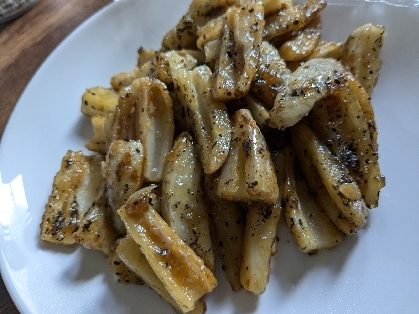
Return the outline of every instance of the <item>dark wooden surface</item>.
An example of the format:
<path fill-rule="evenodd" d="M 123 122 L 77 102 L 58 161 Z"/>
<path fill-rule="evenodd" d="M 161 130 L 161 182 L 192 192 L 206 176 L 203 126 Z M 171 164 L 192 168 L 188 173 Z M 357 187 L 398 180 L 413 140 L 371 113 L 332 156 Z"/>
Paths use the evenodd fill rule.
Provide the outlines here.
<path fill-rule="evenodd" d="M 11 113 L 25 87 L 38 68 L 56 46 L 73 30 L 80 24 L 94 13 L 113 0 L 40 0 L 30 11 L 14 20 L 0 26 L 0 141 Z M 0 279 L 0 313 L 15 314 L 19 313 L 8 293 L 2 279 Z"/>

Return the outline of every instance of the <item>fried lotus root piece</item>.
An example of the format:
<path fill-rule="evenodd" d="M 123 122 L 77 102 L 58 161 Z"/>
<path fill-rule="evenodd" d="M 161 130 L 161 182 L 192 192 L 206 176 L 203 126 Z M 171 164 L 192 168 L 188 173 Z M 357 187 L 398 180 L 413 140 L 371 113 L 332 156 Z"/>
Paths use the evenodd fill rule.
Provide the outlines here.
<path fill-rule="evenodd" d="M 157 276 L 139 247 L 131 237 L 126 237 L 118 240 L 116 246 L 115 255 L 121 262 L 119 266 L 123 265 L 128 270 L 127 277 L 131 282 L 132 280 L 130 275 L 134 274 L 138 278 L 140 278 L 151 288 L 161 296 L 163 300 L 170 304 L 177 313 L 184 313 L 182 310 L 168 292 L 161 281 Z M 195 309 L 186 313 L 195 314 L 201 314 L 205 313 L 206 305 L 202 299 L 198 299 L 195 304 Z"/>
<path fill-rule="evenodd" d="M 135 97 L 137 118 L 136 125 L 138 134 L 138 138 L 143 146 L 144 152 L 144 165 L 143 172 L 144 180 L 151 182 L 158 182 L 162 179 L 166 156 L 172 147 L 175 127 L 174 122 L 174 117 L 172 100 L 165 84 L 158 80 L 148 77 L 140 78 L 134 81 L 132 87 L 132 93 Z"/>
<path fill-rule="evenodd" d="M 118 93 L 111 89 L 98 86 L 86 89 L 82 97 L 81 112 L 87 115 L 92 117 L 97 115 L 104 116 L 110 111 L 113 111 L 118 104 Z"/>
<path fill-rule="evenodd" d="M 111 208 L 108 204 L 105 188 L 105 184 L 103 184 L 103 190 L 98 199 L 94 202 L 92 204 L 88 211 L 80 218 L 78 229 L 73 233 L 73 237 L 78 243 L 82 244 L 85 248 L 90 249 L 101 250 L 105 256 L 109 256 L 113 250 L 113 245 L 115 241 L 119 236 L 114 227 Z"/>
<path fill-rule="evenodd" d="M 350 175 L 346 167 L 339 162 L 336 157 L 329 150 L 318 138 L 310 128 L 303 123 L 298 123 L 291 129 L 291 136 L 294 150 L 300 158 L 307 157 L 317 170 L 323 183 L 325 186 L 330 196 L 342 212 L 342 215 L 352 222 L 358 229 L 366 224 L 368 212 L 359 187 L 355 181 Z"/>
<path fill-rule="evenodd" d="M 316 168 L 311 161 L 311 160 L 304 155 L 300 156 L 304 151 L 298 148 L 299 143 L 293 142 L 293 153 L 295 154 L 294 163 L 296 163 L 294 168 L 299 170 L 304 177 L 310 191 L 309 195 L 313 202 L 316 202 L 322 209 L 336 227 L 342 234 L 347 235 L 355 233 L 358 229 L 355 224 L 344 216 L 339 208 L 330 196 Z"/>
<path fill-rule="evenodd" d="M 242 257 L 242 248 L 245 225 L 246 211 L 240 206 L 238 202 L 231 201 L 218 197 L 215 192 L 216 186 L 215 187 L 216 179 L 215 175 L 205 175 L 205 193 L 208 204 L 208 210 L 213 223 L 213 230 L 214 244 L 222 263 L 222 268 L 229 283 L 233 291 L 239 290 L 242 286 L 240 279 L 240 269 Z"/>
<path fill-rule="evenodd" d="M 223 14 L 227 8 L 231 5 L 237 4 L 238 0 L 194 0 L 190 5 L 187 13 L 182 18 L 175 27 L 168 32 L 163 38 L 162 45 L 163 50 L 195 49 L 196 49 L 196 43 L 198 38 L 197 31 L 209 21 L 218 16 Z"/>
<path fill-rule="evenodd" d="M 285 204 L 285 218 L 294 240 L 300 250 L 305 253 L 313 253 L 318 250 L 326 248 L 329 249 L 334 247 L 342 240 L 342 236 L 330 220 L 317 203 L 312 201 L 309 190 L 304 180 L 300 175 L 296 174 L 296 168 L 294 165 L 294 154 L 288 147 L 285 152 L 285 161 L 286 167 L 284 200 Z"/>
<path fill-rule="evenodd" d="M 79 227 L 80 218 L 86 213 L 94 202 L 98 199 L 102 192 L 104 183 L 101 173 L 101 163 L 103 159 L 101 156 L 84 156 L 81 151 L 75 152 L 69 150 L 62 159 L 61 166 L 54 179 L 53 188 L 46 205 L 41 224 L 41 239 L 48 242 L 64 244 L 74 244 L 76 241 L 72 235 Z"/>
<path fill-rule="evenodd" d="M 213 99 L 211 95 L 211 89 L 210 85 L 211 75 L 211 70 L 206 66 L 198 66 L 192 72 L 182 68 L 176 72 L 176 77 L 175 88 L 178 100 L 182 105 L 186 118 L 188 128 L 196 142 L 197 152 L 203 167 L 205 173 L 210 174 L 215 172 L 224 164 L 229 152 L 231 136 L 231 127 L 227 109 L 224 103 Z"/>
<path fill-rule="evenodd" d="M 288 78 L 291 73 L 286 64 L 279 54 L 277 49 L 273 45 L 266 41 L 263 41 L 260 48 L 260 54 L 257 69 L 250 92 L 264 102 L 271 109 L 274 105 L 275 99 L 280 88 Z"/>
<path fill-rule="evenodd" d="M 248 202 L 262 202 L 274 205 L 277 201 L 279 193 L 276 175 L 269 150 L 262 134 L 251 114 L 249 110 L 245 109 L 240 109 L 233 114 L 232 121 L 233 130 L 232 137 L 232 142 L 228 157 L 222 168 L 218 181 L 216 192 L 219 197 L 230 200 Z"/>
<path fill-rule="evenodd" d="M 363 109 L 352 90 L 347 87 L 339 90 L 333 95 L 324 98 L 318 102 L 309 115 L 309 120 L 313 129 L 322 141 L 326 143 L 331 151 L 338 157 L 339 161 L 347 167 L 351 175 L 357 182 L 361 191 L 364 200 L 369 208 L 378 206 L 379 191 L 385 185 L 384 178 L 380 172 L 380 167 L 378 161 L 378 144 L 375 138 L 370 134 L 369 127 L 370 122 L 366 118 L 364 114 Z"/>
<path fill-rule="evenodd" d="M 319 58 L 317 59 L 311 59 L 302 65 L 290 75 L 285 84 L 281 87 L 275 100 L 275 104 L 270 113 L 270 126 L 279 129 L 284 129 L 295 124 L 308 114 L 317 101 L 333 92 L 336 88 L 340 88 L 343 84 L 347 84 L 346 78 L 349 74 L 339 62 L 331 58 L 327 59 Z"/>
<path fill-rule="evenodd" d="M 117 211 L 133 193 L 141 188 L 143 181 L 143 176 L 144 154 L 143 147 L 140 141 L 132 140 L 115 140 L 112 143 L 107 154 L 105 162 L 102 167 L 102 173 L 104 178 L 106 179 L 108 200 L 112 210 L 115 227 L 118 232 L 122 235 L 126 234 L 125 228 L 117 212 Z"/>
<path fill-rule="evenodd" d="M 193 310 L 197 301 L 205 294 L 213 290 L 217 286 L 217 281 L 213 274 L 205 265 L 203 260 L 197 256 L 195 252 L 173 231 L 156 211 L 152 207 L 150 199 L 154 197 L 152 192 L 153 186 L 151 186 L 140 190 L 133 194 L 128 200 L 118 211 L 125 224 L 128 233 L 134 240 L 141 250 L 153 270 L 171 296 L 183 312 L 187 312 Z"/>
<path fill-rule="evenodd" d="M 260 46 L 262 42 L 262 33 L 264 25 L 264 14 L 262 1 L 250 0 L 241 6 L 235 6 L 229 7 L 226 13 L 225 19 L 222 31 L 221 44 L 221 50 L 215 66 L 214 73 L 212 92 L 214 98 L 221 101 L 225 101 L 240 98 L 247 94 L 250 89 L 253 78 L 256 72 L 260 51 Z"/>
<path fill-rule="evenodd" d="M 173 83 L 173 79 L 176 73 L 180 69 L 186 69 L 191 70 L 198 65 L 198 60 L 188 53 L 182 54 L 181 55 L 181 51 L 170 50 L 170 51 L 160 53 L 157 59 L 156 70 L 156 77 L 164 83 L 168 85 Z"/>
<path fill-rule="evenodd" d="M 206 24 L 200 28 L 197 32 L 198 39 L 197 40 L 197 46 L 200 50 L 204 51 L 205 49 L 204 47 L 210 42 L 221 38 L 222 31 L 225 18 L 225 14 L 223 14 L 211 20 Z"/>
<path fill-rule="evenodd" d="M 304 4 L 292 6 L 284 10 L 279 11 L 278 14 L 273 14 L 265 18 L 265 26 L 263 32 L 263 38 L 269 41 L 288 34 L 294 31 L 298 31 L 307 25 L 318 16 L 321 11 L 326 7 L 326 2 L 322 0 L 307 0 Z"/>
<path fill-rule="evenodd" d="M 284 61 L 297 61 L 302 60 L 312 54 L 318 44 L 320 37 L 321 30 L 320 25 L 320 21 L 317 17 L 308 25 L 302 29 L 292 33 L 291 36 L 292 38 L 286 41 L 280 46 L 279 51 L 280 56 L 282 57 Z"/>
<path fill-rule="evenodd" d="M 275 254 L 276 232 L 282 209 L 282 202 L 284 189 L 285 169 L 284 152 L 273 154 L 273 161 L 277 177 L 279 189 L 279 196 L 276 205 L 268 205 L 260 203 L 253 203 L 247 206 L 246 224 L 243 242 L 242 263 L 241 262 L 240 280 L 245 289 L 257 295 L 264 292 L 269 279 L 271 256 Z"/>
<path fill-rule="evenodd" d="M 131 87 L 127 88 L 123 88 L 119 94 L 118 104 L 114 111 L 109 113 L 106 117 L 104 128 L 106 138 L 107 150 L 112 142 L 116 140 L 138 140 L 138 133 L 136 130 L 136 125 L 137 115 L 132 113 L 135 112 L 136 104 L 136 100 L 131 91 Z"/>
<path fill-rule="evenodd" d="M 204 260 L 206 266 L 214 272 L 215 270 L 215 259 L 210 230 L 210 222 L 208 214 L 208 208 L 204 199 L 204 192 L 202 184 L 202 167 L 195 153 L 192 138 L 187 132 L 182 132 L 176 139 L 172 149 L 167 156 L 162 186 L 162 215 L 166 222 L 177 234 L 188 245 L 194 250 L 196 254 Z"/>
<path fill-rule="evenodd" d="M 382 62 L 380 56 L 380 52 L 383 45 L 386 33 L 384 27 L 370 24 L 365 24 L 352 33 L 344 44 L 341 61 L 343 65 L 349 69 L 359 83 L 360 82 L 370 96 L 377 82 L 379 70 Z"/>

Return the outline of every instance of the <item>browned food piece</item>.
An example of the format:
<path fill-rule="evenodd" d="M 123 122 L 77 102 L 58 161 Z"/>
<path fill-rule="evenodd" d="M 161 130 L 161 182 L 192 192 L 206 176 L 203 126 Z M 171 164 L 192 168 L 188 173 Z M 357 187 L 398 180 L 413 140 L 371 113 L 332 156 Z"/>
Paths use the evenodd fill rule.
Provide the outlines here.
<path fill-rule="evenodd" d="M 343 239 L 340 233 L 320 207 L 310 198 L 308 189 L 302 177 L 295 174 L 297 168 L 294 165 L 294 155 L 289 147 L 285 152 L 285 190 L 284 194 L 285 210 L 285 218 L 294 240 L 300 250 L 305 253 L 313 253 L 319 249 L 328 248 L 333 248 Z"/>
<path fill-rule="evenodd" d="M 353 32 L 346 41 L 343 48 L 341 62 L 349 69 L 356 79 L 365 89 L 370 96 L 377 82 L 379 72 L 382 62 L 380 56 L 381 49 L 386 35 L 384 26 L 378 26 L 370 24 L 365 24 Z"/>
<path fill-rule="evenodd" d="M 345 235 L 349 235 L 355 233 L 359 228 L 349 219 L 345 217 L 340 209 L 333 200 L 329 194 L 316 168 L 309 158 L 304 155 L 298 155 L 305 152 L 297 147 L 294 149 L 295 157 L 294 163 L 298 163 L 294 167 L 299 170 L 304 177 L 305 181 L 306 181 L 310 191 L 309 195 L 313 202 L 316 202 L 322 209 L 339 231 L 340 231 Z M 293 146 L 297 146 L 300 144 L 292 142 Z"/>
<path fill-rule="evenodd" d="M 75 230 L 79 227 L 79 220 L 89 209 L 102 193 L 104 184 L 101 174 L 101 165 L 102 157 L 98 156 L 84 156 L 81 151 L 75 152 L 70 150 L 65 155 L 62 160 L 60 169 L 55 176 L 52 190 L 45 208 L 41 224 L 41 239 L 48 242 L 64 244 L 72 244 L 76 242 L 72 235 Z"/>
<path fill-rule="evenodd" d="M 232 145 L 226 161 L 221 169 L 220 176 L 218 180 L 216 192 L 219 197 L 230 200 L 248 202 L 264 202 L 270 204 L 276 204 L 278 198 L 279 192 L 276 175 L 268 148 L 264 138 L 251 114 L 249 110 L 245 109 L 240 109 L 233 114 L 232 121 L 233 132 L 232 135 Z"/>
<path fill-rule="evenodd" d="M 103 176 L 106 180 L 108 201 L 113 213 L 113 219 L 116 230 L 123 236 L 126 232 L 125 227 L 121 221 L 117 211 L 133 193 L 141 188 L 143 181 L 143 176 L 144 156 L 143 147 L 140 141 L 130 140 L 116 140 L 112 142 L 106 157 L 106 160 L 102 167 L 102 172 Z"/>
<path fill-rule="evenodd" d="M 306 159 L 307 157 L 317 170 L 330 196 L 342 212 L 342 215 L 354 223 L 356 228 L 360 228 L 366 224 L 368 212 L 360 190 L 355 180 L 350 175 L 345 165 L 341 164 L 337 159 L 319 139 L 309 127 L 302 123 L 298 123 L 292 128 L 291 135 L 294 149 L 299 157 L 305 156 Z"/>
<path fill-rule="evenodd" d="M 124 222 L 129 235 L 134 239 L 159 279 L 163 282 L 164 286 L 176 302 L 183 312 L 194 310 L 196 301 L 200 299 L 203 295 L 213 290 L 217 284 L 217 281 L 213 274 L 205 265 L 203 260 L 197 256 L 193 250 L 178 236 L 156 212 L 150 204 L 150 198 L 153 198 L 151 191 L 153 187 L 141 189 L 131 196 L 124 206 L 120 208 L 118 212 Z"/>
<path fill-rule="evenodd" d="M 346 166 L 358 184 L 365 202 L 370 207 L 376 207 L 378 204 L 378 195 L 380 190 L 384 185 L 384 179 L 380 172 L 378 160 L 378 145 L 376 139 L 370 134 L 369 127 L 369 123 L 364 114 L 363 109 L 352 90 L 348 88 L 343 88 L 330 96 L 323 99 L 316 104 L 309 116 L 311 123 L 315 132 L 323 142 L 327 144 L 329 148 L 338 158 L 340 163 Z"/>
<path fill-rule="evenodd" d="M 137 115 L 136 128 L 138 140 L 140 140 L 144 150 L 144 161 L 143 172 L 144 180 L 151 182 L 157 182 L 161 181 L 165 164 L 165 157 L 172 147 L 175 127 L 174 122 L 173 103 L 165 84 L 156 79 L 147 77 L 137 79 L 133 82 L 132 89 L 132 93 L 136 100 L 135 108 Z"/>
<path fill-rule="evenodd" d="M 187 133 L 183 132 L 176 139 L 172 149 L 167 156 L 162 186 L 162 215 L 167 223 L 177 234 L 182 240 L 194 250 L 196 254 L 204 260 L 205 264 L 211 271 L 215 272 L 215 257 L 210 230 L 210 222 L 208 214 L 208 207 L 205 201 L 203 186 L 201 186 L 203 170 L 194 149 L 192 137 Z"/>
<path fill-rule="evenodd" d="M 313 59 L 306 62 L 293 72 L 281 87 L 275 100 L 275 104 L 270 113 L 270 125 L 275 128 L 284 129 L 295 124 L 308 114 L 317 101 L 330 94 L 335 90 L 342 87 L 342 85 L 347 84 L 347 77 L 350 75 L 339 62 L 334 59 L 328 59 L 319 58 Z"/>
<path fill-rule="evenodd" d="M 115 262 L 118 258 L 121 262 L 119 266 L 123 265 L 129 272 L 127 275 L 133 274 L 139 278 L 140 278 L 162 297 L 162 299 L 169 303 L 177 313 L 184 313 L 184 312 L 168 292 L 162 282 L 157 276 L 139 247 L 131 237 L 126 237 L 119 240 L 118 239 L 115 253 L 116 257 Z M 190 314 L 204 314 L 206 310 L 206 304 L 201 298 L 195 302 L 195 306 L 193 310 L 186 312 Z"/>
<path fill-rule="evenodd" d="M 277 49 L 273 45 L 266 41 L 263 41 L 260 48 L 260 54 L 257 69 L 251 89 L 251 92 L 264 102 L 270 110 L 274 105 L 274 102 L 280 88 L 288 78 L 291 73 L 283 59 L 280 56 Z"/>
<path fill-rule="evenodd" d="M 218 253 L 222 263 L 222 268 L 229 283 L 233 291 L 239 290 L 242 286 L 240 280 L 240 268 L 242 256 L 242 248 L 245 223 L 246 211 L 238 205 L 239 203 L 220 198 L 216 195 L 215 190 L 216 179 L 214 175 L 207 175 L 205 178 L 205 193 L 208 204 L 208 210 L 213 222 L 214 230 L 213 234 L 216 251 Z"/>
<path fill-rule="evenodd" d="M 296 5 L 284 10 L 279 11 L 277 15 L 273 14 L 266 18 L 265 27 L 263 31 L 263 38 L 269 41 L 277 37 L 287 35 L 291 32 L 300 30 L 318 16 L 321 11 L 326 7 L 326 2 L 322 0 L 307 0 L 303 5 Z"/>
<path fill-rule="evenodd" d="M 230 145 L 231 135 L 231 127 L 226 105 L 222 102 L 214 100 L 211 95 L 211 89 L 210 84 L 212 71 L 206 66 L 198 66 L 192 72 L 185 69 L 179 69 L 175 75 L 175 86 L 178 101 L 182 106 L 188 129 L 195 140 L 198 155 L 205 173 L 210 174 L 218 170 L 223 164 L 227 157 Z"/>
<path fill-rule="evenodd" d="M 290 34 L 291 39 L 287 40 L 280 46 L 279 51 L 280 56 L 282 57 L 284 61 L 297 61 L 302 60 L 312 54 L 317 46 L 320 38 L 321 31 L 319 18 L 315 18 L 305 27 L 301 29 Z"/>
<path fill-rule="evenodd" d="M 86 89 L 82 97 L 81 106 L 81 112 L 87 115 L 92 117 L 97 115 L 101 116 L 105 116 L 108 112 L 113 111 L 118 104 L 118 94 L 113 89 L 97 86 Z"/>
<path fill-rule="evenodd" d="M 233 6 L 228 8 L 223 26 L 221 40 L 221 49 L 215 65 L 212 92 L 214 98 L 221 101 L 225 101 L 240 98 L 247 94 L 250 89 L 256 71 L 260 53 L 260 46 L 262 42 L 262 33 L 265 22 L 262 1 L 251 0 L 239 6 Z"/>
<path fill-rule="evenodd" d="M 189 7 L 188 11 L 182 18 L 175 27 L 168 32 L 163 38 L 162 47 L 164 50 L 168 50 L 175 49 L 173 50 L 188 49 L 196 49 L 196 42 L 198 38 L 197 31 L 209 21 L 214 18 L 224 13 L 228 6 L 239 3 L 237 0 L 194 0 Z"/>
<path fill-rule="evenodd" d="M 90 249 L 101 250 L 105 256 L 109 256 L 113 250 L 113 245 L 115 241 L 119 236 L 114 227 L 111 208 L 108 204 L 105 189 L 104 189 L 98 200 L 94 202 L 86 213 L 80 218 L 78 229 L 72 234 L 75 240 L 86 248 Z"/>

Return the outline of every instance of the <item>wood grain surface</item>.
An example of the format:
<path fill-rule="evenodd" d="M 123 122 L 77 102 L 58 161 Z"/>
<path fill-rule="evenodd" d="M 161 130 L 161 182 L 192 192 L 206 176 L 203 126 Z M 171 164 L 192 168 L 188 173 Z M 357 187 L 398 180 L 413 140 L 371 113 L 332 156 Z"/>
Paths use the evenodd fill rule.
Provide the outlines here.
<path fill-rule="evenodd" d="M 40 0 L 34 7 L 25 14 L 0 26 L 0 142 L 9 117 L 21 94 L 31 78 L 42 63 L 60 42 L 79 25 L 94 13 L 113 0 Z M 19 313 L 1 278 L 0 283 L 0 313 L 15 314 Z"/>

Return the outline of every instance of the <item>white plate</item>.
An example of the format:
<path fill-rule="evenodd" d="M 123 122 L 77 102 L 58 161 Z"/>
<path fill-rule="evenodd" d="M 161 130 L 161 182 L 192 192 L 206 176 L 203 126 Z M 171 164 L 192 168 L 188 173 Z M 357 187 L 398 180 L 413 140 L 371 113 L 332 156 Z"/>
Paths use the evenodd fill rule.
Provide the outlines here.
<path fill-rule="evenodd" d="M 166 0 L 146 1 L 127 0 L 114 3 L 97 14 L 66 39 L 41 67 L 28 86 L 15 109 L 2 139 L 0 154 L 0 257 L 2 276 L 21 313 L 163 313 L 171 310 L 157 295 L 145 286 L 125 286 L 113 282 L 112 274 L 100 252 L 86 250 L 79 247 L 65 247 L 42 243 L 39 239 L 39 226 L 53 178 L 67 149 L 83 149 L 85 141 L 90 135 L 89 122 L 79 111 L 80 97 L 86 87 L 109 84 L 111 74 L 131 70 L 136 60 L 136 51 L 140 46 L 158 48 L 163 34 L 186 12 L 189 0 L 173 1 Z M 222 272 L 218 270 L 219 286 L 207 297 L 208 313 L 315 313 L 320 312 L 383 313 L 416 312 L 419 307 L 417 293 L 419 289 L 419 215 L 417 202 L 419 166 L 419 89 L 418 82 L 419 64 L 417 54 L 419 50 L 419 9 L 356 2 L 356 6 L 328 6 L 323 13 L 324 38 L 342 41 L 357 27 L 368 22 L 385 25 L 388 34 L 382 55 L 383 65 L 378 84 L 372 97 L 379 131 L 380 163 L 388 185 L 382 190 L 379 207 L 371 211 L 368 226 L 356 235 L 349 237 L 335 250 L 322 252 L 312 257 L 298 252 L 285 227 L 279 230 L 278 254 L 273 257 L 270 281 L 265 293 L 257 297 L 243 291 L 234 293 L 229 289 Z"/>

